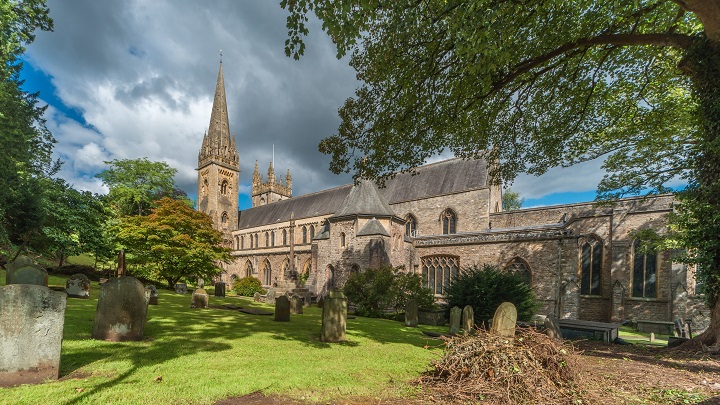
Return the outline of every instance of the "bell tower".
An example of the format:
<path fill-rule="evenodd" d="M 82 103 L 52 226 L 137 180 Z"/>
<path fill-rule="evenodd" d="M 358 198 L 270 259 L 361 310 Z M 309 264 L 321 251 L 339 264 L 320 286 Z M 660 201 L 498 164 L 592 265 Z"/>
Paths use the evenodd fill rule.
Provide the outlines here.
<path fill-rule="evenodd" d="M 235 139 L 230 133 L 227 108 L 222 65 L 221 61 L 218 75 L 209 127 L 204 136 L 198 158 L 198 210 L 207 214 L 213 219 L 214 228 L 224 233 L 225 244 L 232 244 L 231 231 L 237 228 L 238 214 L 239 177 L 240 171 L 238 154 Z"/>

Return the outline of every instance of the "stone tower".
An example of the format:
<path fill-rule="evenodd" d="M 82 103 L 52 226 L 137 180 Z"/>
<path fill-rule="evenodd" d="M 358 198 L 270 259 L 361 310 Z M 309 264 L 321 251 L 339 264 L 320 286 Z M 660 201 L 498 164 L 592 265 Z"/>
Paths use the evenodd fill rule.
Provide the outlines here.
<path fill-rule="evenodd" d="M 255 207 L 272 203 L 278 201 L 288 199 L 292 197 L 292 177 L 288 168 L 284 181 L 282 177 L 278 179 L 275 174 L 272 161 L 269 166 L 267 176 L 267 182 L 263 182 L 262 177 L 259 172 L 257 160 L 252 178 L 252 206 Z"/>
<path fill-rule="evenodd" d="M 221 61 L 218 75 L 210 121 L 208 130 L 205 134 L 198 157 L 198 210 L 207 214 L 212 218 L 215 228 L 224 233 L 224 239 L 227 244 L 231 243 L 231 231 L 237 228 L 238 217 L 239 159 L 235 139 L 230 133 L 222 66 Z"/>

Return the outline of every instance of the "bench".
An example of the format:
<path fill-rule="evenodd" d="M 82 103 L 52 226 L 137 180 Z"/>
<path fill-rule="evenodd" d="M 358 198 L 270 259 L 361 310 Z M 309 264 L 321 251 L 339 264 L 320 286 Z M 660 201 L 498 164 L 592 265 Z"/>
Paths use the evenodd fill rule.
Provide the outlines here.
<path fill-rule="evenodd" d="M 609 343 L 613 342 L 618 336 L 619 328 L 622 324 L 615 324 L 589 321 L 566 319 L 562 319 L 558 321 L 562 337 L 566 339 L 584 338 L 593 340 L 597 340 Z"/>
<path fill-rule="evenodd" d="M 674 335 L 674 323 L 672 322 L 659 321 L 643 320 L 637 320 L 637 328 L 640 332 L 661 334 L 668 335 Z"/>

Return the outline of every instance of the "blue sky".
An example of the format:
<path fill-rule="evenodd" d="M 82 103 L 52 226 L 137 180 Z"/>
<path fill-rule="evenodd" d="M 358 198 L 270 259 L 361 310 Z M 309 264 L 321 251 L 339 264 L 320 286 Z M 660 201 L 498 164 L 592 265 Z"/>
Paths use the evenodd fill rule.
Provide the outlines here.
<path fill-rule="evenodd" d="M 197 153 L 208 125 L 221 48 L 231 129 L 237 140 L 241 163 L 240 208 L 249 207 L 250 178 L 256 160 L 264 173 L 274 153 L 276 171 L 283 174 L 289 168 L 293 176 L 294 195 L 300 195 L 351 182 L 350 175 L 336 176 L 329 172 L 329 158 L 317 151 L 320 139 L 334 134 L 339 122 L 337 111 L 345 99 L 352 96 L 357 85 L 354 73 L 345 60 L 336 60 L 333 46 L 316 21 L 312 21 L 306 56 L 297 62 L 284 56 L 283 47 L 286 36 L 285 13 L 275 2 L 240 2 L 224 0 L 207 4 L 188 0 L 120 2 L 104 0 L 47 1 L 55 24 L 55 32 L 40 32 L 28 49 L 22 74 L 26 91 L 40 91 L 40 99 L 49 105 L 46 115 L 48 126 L 57 140 L 55 155 L 65 162 L 60 175 L 77 188 L 101 193 L 106 191 L 94 175 L 104 169 L 107 160 L 145 157 L 166 162 L 177 170 L 176 183 L 191 196 L 195 197 Z M 595 199 L 594 189 L 602 176 L 599 162 L 591 162 L 568 169 L 553 169 L 543 176 L 520 176 L 510 187 L 525 197 L 525 207 L 588 201 Z"/>

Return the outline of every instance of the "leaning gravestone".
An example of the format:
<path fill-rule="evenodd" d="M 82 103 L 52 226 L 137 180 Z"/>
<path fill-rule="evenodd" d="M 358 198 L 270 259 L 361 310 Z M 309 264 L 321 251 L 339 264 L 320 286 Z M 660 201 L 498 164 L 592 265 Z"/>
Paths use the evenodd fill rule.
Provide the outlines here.
<path fill-rule="evenodd" d="M 208 308 L 209 302 L 209 296 L 205 289 L 199 288 L 193 292 L 191 300 L 190 308 Z"/>
<path fill-rule="evenodd" d="M 463 308 L 462 315 L 462 326 L 463 330 L 467 333 L 471 333 L 474 329 L 474 311 L 471 305 L 467 305 Z"/>
<path fill-rule="evenodd" d="M 261 296 L 260 292 L 255 292 L 254 296 L 253 297 L 253 301 L 256 302 L 261 302 Z"/>
<path fill-rule="evenodd" d="M 19 256 L 16 260 L 10 263 L 7 268 L 6 277 L 6 285 L 15 284 L 23 284 L 38 285 L 48 287 L 48 274 L 46 270 L 35 264 L 28 256 Z"/>
<path fill-rule="evenodd" d="M 275 290 L 271 289 L 269 290 L 268 290 L 265 301 L 266 304 L 275 305 L 276 299 L 276 294 Z"/>
<path fill-rule="evenodd" d="M 307 291 L 304 295 L 304 305 L 305 307 L 309 307 L 312 306 L 312 293 L 308 292 Z"/>
<path fill-rule="evenodd" d="M 219 282 L 214 285 L 215 290 L 214 291 L 214 295 L 217 297 L 225 297 L 226 295 L 226 284 L 223 282 Z"/>
<path fill-rule="evenodd" d="M 450 310 L 450 321 L 449 334 L 453 335 L 454 334 L 458 334 L 460 329 L 461 314 L 462 312 L 460 308 L 456 306 Z"/>
<path fill-rule="evenodd" d="M 303 314 L 303 300 L 300 296 L 296 295 L 294 295 L 290 297 L 290 310 L 291 314 Z"/>
<path fill-rule="evenodd" d="M 154 285 L 148 285 L 144 288 L 149 292 L 149 299 L 148 304 L 151 305 L 158 305 L 158 301 L 159 295 L 157 289 Z"/>
<path fill-rule="evenodd" d="M 67 298 L 65 293 L 55 291 L 43 286 L 14 284 L 0 287 L 0 387 L 41 382 L 47 379 L 55 379 L 59 378 L 61 346 Z"/>
<path fill-rule="evenodd" d="M 545 332 L 549 337 L 554 338 L 558 338 L 558 339 L 562 338 L 560 329 L 559 324 L 557 320 L 552 314 L 546 316 L 544 323 L 545 328 Z"/>
<path fill-rule="evenodd" d="M 346 332 L 347 312 L 347 299 L 343 293 L 339 291 L 331 291 L 327 297 L 327 299 L 323 306 L 322 319 L 321 342 L 338 342 L 346 340 L 345 336 Z"/>
<path fill-rule="evenodd" d="M 83 274 L 73 274 L 66 282 L 66 292 L 68 297 L 85 299 L 89 299 L 90 280 Z"/>
<path fill-rule="evenodd" d="M 411 299 L 406 303 L 405 310 L 405 326 L 412 327 L 418 327 L 418 306 L 417 301 Z"/>
<path fill-rule="evenodd" d="M 176 283 L 175 286 L 175 292 L 179 294 L 187 294 L 187 284 L 185 283 Z"/>
<path fill-rule="evenodd" d="M 290 321 L 290 302 L 286 295 L 281 295 L 276 299 L 275 304 L 275 316 L 274 320 L 278 322 L 286 322 Z"/>
<path fill-rule="evenodd" d="M 515 330 L 517 319 L 517 311 L 514 305 L 509 302 L 504 302 L 496 310 L 492 321 L 491 332 L 502 336 L 513 337 L 515 334 Z"/>
<path fill-rule="evenodd" d="M 93 339 L 115 341 L 142 341 L 148 308 L 146 290 L 142 283 L 133 277 L 125 276 L 112 279 L 103 284 L 99 294 L 92 337 Z"/>

